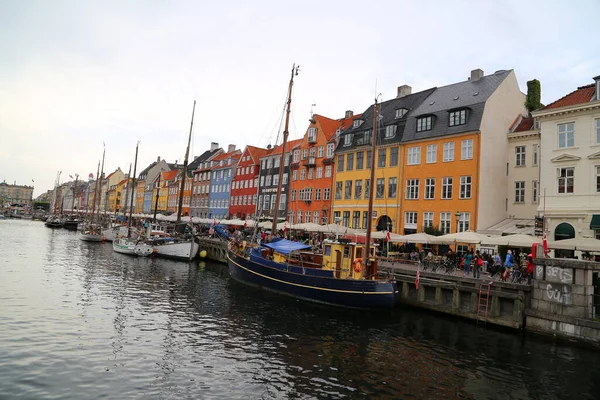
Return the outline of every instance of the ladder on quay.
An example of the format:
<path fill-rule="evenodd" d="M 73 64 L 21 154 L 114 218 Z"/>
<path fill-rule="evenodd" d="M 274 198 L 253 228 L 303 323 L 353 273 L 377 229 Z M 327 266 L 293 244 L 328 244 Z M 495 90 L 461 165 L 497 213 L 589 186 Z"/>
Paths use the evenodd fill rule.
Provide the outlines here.
<path fill-rule="evenodd" d="M 482 282 L 480 286 L 478 299 L 477 314 L 477 323 L 481 322 L 484 324 L 486 324 L 488 318 L 488 314 L 490 297 L 491 286 L 493 282 L 492 280 L 488 283 Z"/>

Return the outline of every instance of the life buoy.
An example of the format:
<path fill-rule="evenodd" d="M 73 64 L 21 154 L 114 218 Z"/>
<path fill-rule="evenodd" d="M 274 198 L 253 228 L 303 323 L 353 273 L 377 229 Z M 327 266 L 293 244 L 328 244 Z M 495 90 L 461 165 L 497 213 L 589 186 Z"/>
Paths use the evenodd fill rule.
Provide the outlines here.
<path fill-rule="evenodd" d="M 363 264 L 363 260 L 360 258 L 356 258 L 353 263 L 353 267 L 355 272 L 360 273 L 362 270 L 364 266 Z"/>

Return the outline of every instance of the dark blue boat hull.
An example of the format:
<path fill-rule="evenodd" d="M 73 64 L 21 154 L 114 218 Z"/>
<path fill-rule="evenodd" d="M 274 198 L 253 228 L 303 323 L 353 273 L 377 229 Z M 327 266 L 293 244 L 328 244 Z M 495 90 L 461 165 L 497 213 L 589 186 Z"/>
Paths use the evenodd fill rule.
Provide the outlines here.
<path fill-rule="evenodd" d="M 230 276 L 236 280 L 245 284 L 278 293 L 309 301 L 331 305 L 353 308 L 368 309 L 392 309 L 396 304 L 398 293 L 396 283 L 392 281 L 341 279 L 331 277 L 324 277 L 292 272 L 266 265 L 257 260 L 253 260 L 240 256 L 232 251 L 228 251 L 228 264 Z"/>

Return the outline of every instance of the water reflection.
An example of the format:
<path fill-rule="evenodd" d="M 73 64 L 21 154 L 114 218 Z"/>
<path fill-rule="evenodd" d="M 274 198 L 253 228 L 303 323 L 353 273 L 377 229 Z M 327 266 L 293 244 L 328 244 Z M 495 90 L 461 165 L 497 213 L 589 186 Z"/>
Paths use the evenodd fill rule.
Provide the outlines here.
<path fill-rule="evenodd" d="M 593 399 L 600 390 L 598 353 L 508 332 L 478 327 L 472 323 L 405 308 L 379 314 L 324 308 L 254 290 L 229 280 L 225 266 L 215 264 L 182 263 L 148 258 L 136 258 L 114 253 L 109 244 L 80 242 L 74 233 L 50 230 L 35 222 L 11 222 L 0 229 L 0 243 L 15 242 L 15 246 L 0 246 L 0 300 L 3 308 L 0 314 L 0 390 L 9 397 L 34 398 L 184 398 L 460 398 L 487 399 L 566 398 Z"/>

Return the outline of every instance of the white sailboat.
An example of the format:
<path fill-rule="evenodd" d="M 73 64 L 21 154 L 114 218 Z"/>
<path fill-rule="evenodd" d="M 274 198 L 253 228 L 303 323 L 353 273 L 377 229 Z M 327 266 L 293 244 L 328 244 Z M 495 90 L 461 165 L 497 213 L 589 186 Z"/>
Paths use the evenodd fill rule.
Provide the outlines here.
<path fill-rule="evenodd" d="M 95 224 L 94 221 L 96 206 L 96 202 L 98 202 L 98 206 L 100 205 L 99 201 L 100 193 L 101 179 L 103 174 L 103 170 L 105 157 L 105 148 L 103 151 L 102 163 L 102 167 L 100 169 L 100 161 L 98 167 L 96 178 L 95 191 L 94 200 L 92 206 L 92 210 L 90 219 L 89 224 L 83 226 L 79 238 L 80 240 L 88 242 L 102 242 L 104 239 L 102 233 L 100 224 Z"/>
<path fill-rule="evenodd" d="M 135 251 L 134 251 L 138 241 L 136 231 L 135 238 L 133 237 L 132 216 L 136 172 L 139 142 L 136 146 L 136 152 L 135 156 L 133 178 L 128 178 L 128 182 L 131 181 L 131 190 L 129 212 L 129 217 L 126 236 L 120 236 L 115 238 L 112 243 L 113 249 L 115 252 L 123 254 L 136 255 Z M 129 192 L 129 184 L 127 189 Z"/>

